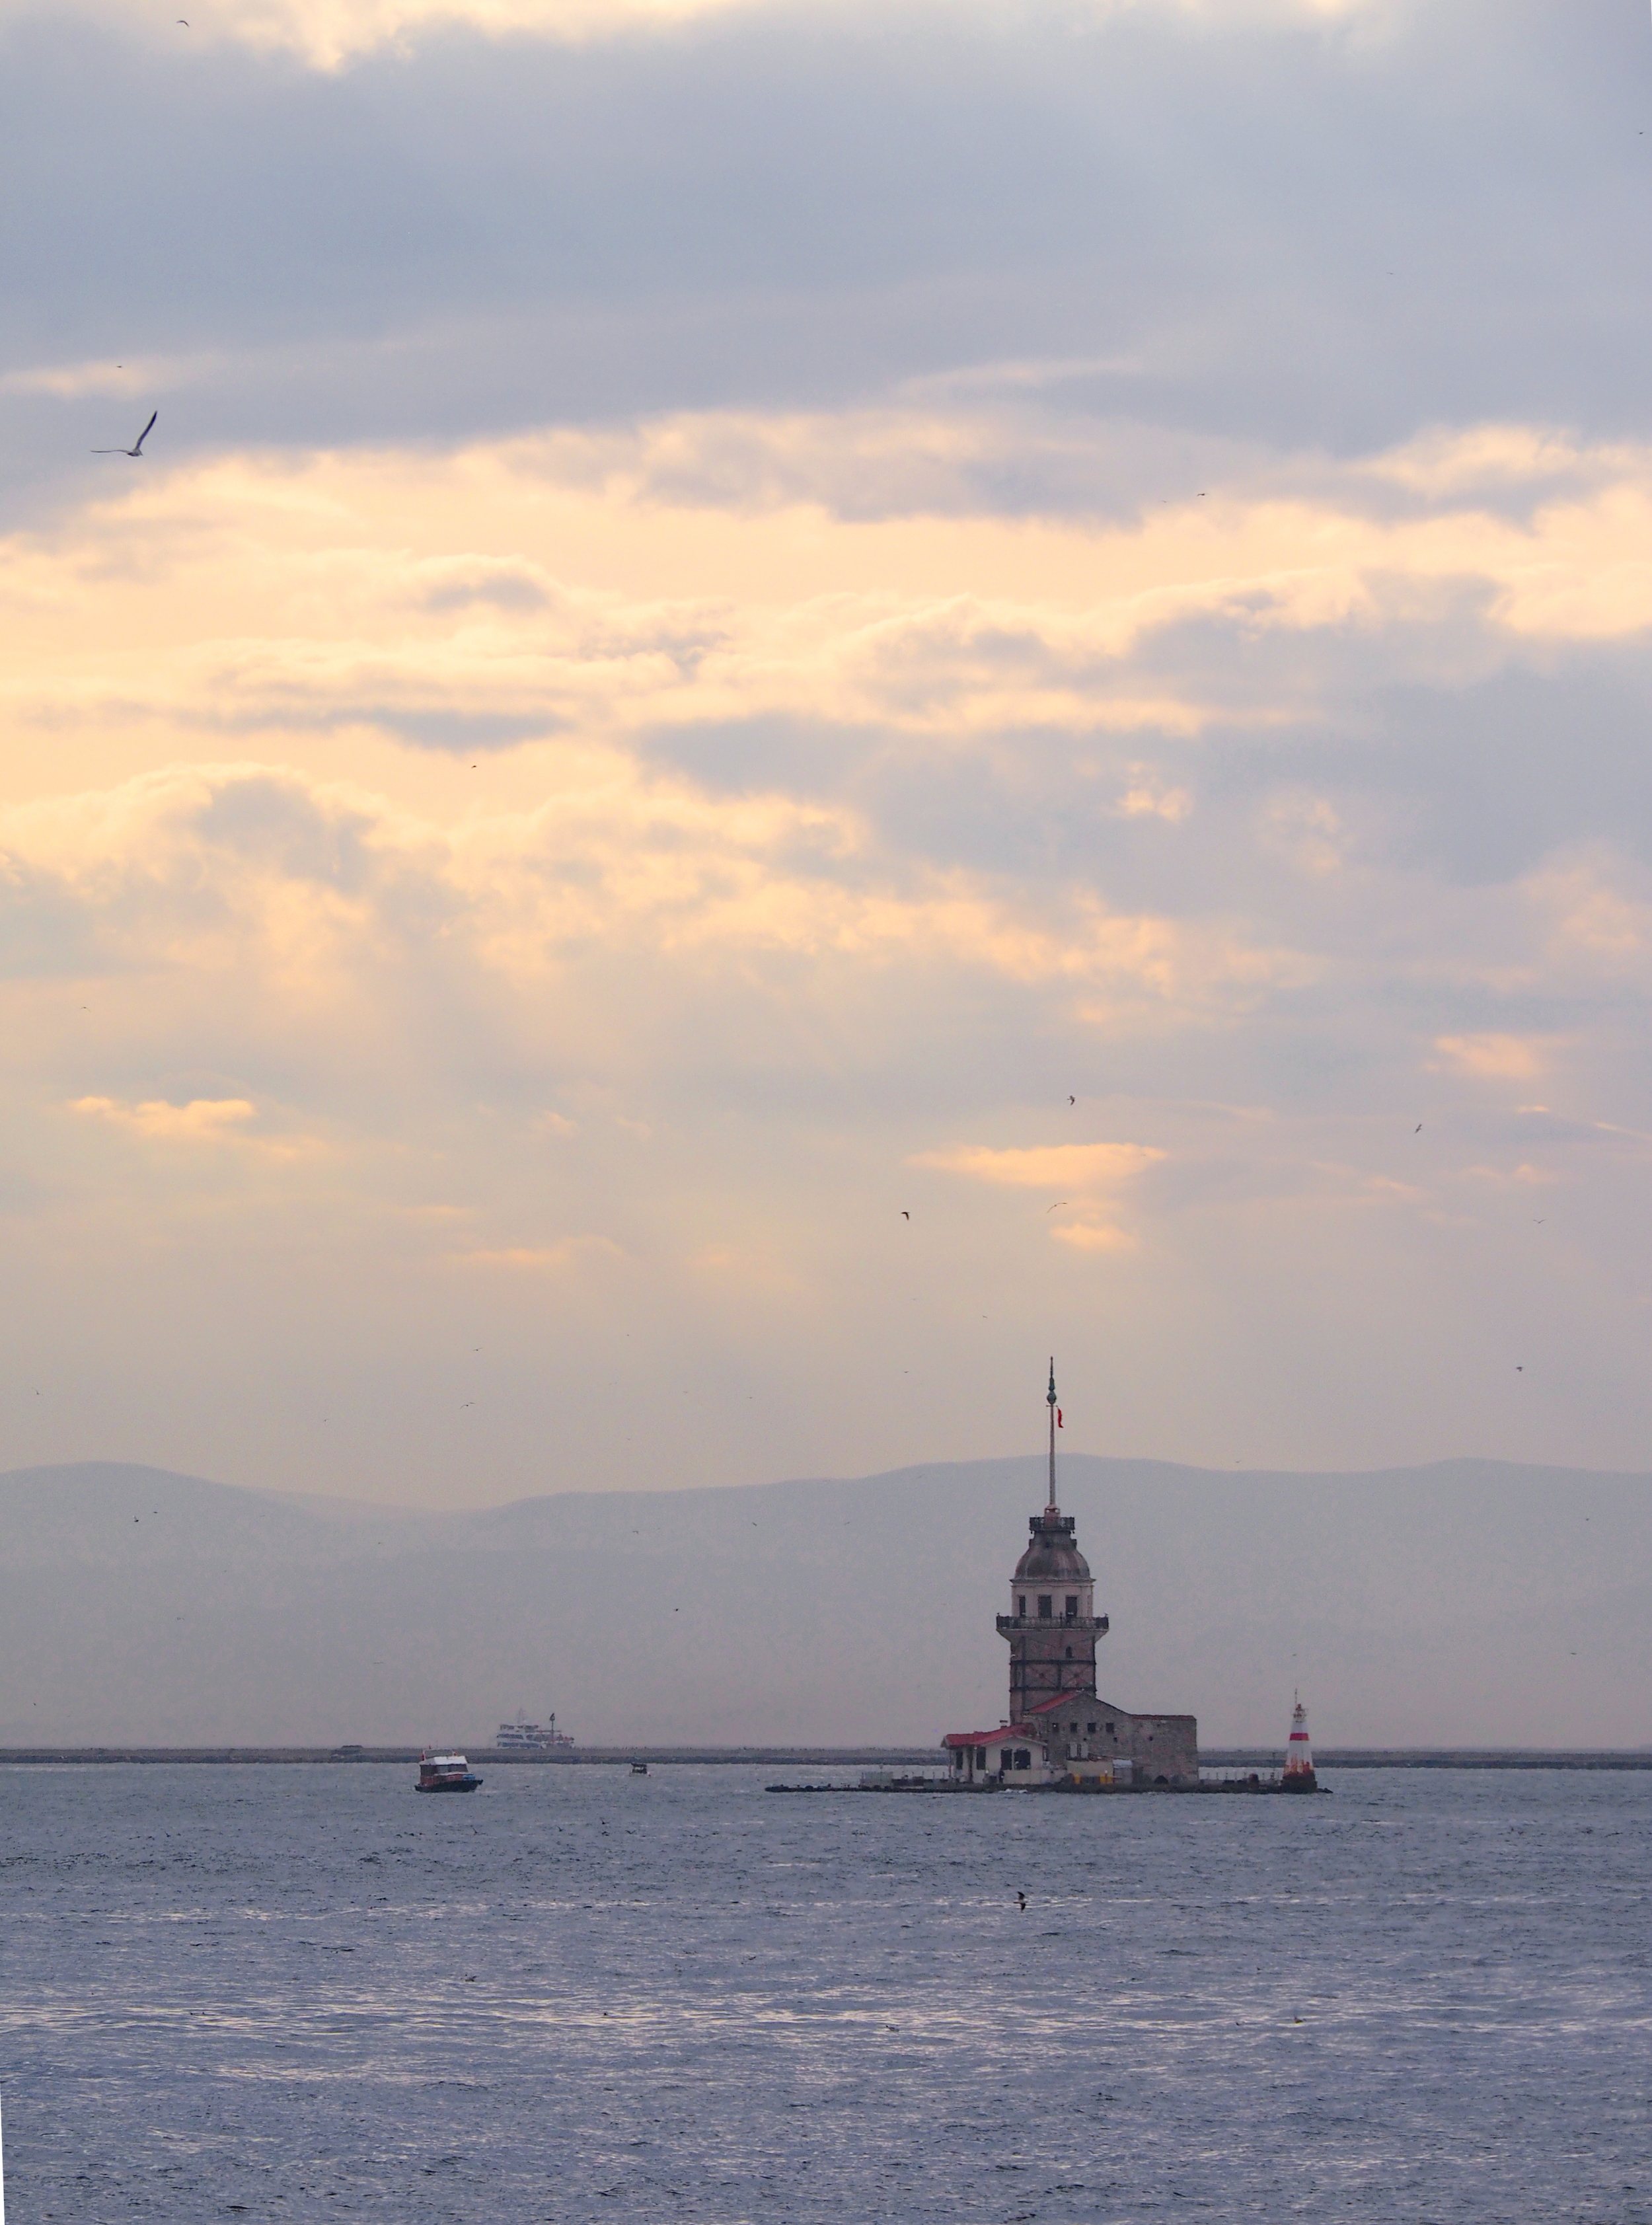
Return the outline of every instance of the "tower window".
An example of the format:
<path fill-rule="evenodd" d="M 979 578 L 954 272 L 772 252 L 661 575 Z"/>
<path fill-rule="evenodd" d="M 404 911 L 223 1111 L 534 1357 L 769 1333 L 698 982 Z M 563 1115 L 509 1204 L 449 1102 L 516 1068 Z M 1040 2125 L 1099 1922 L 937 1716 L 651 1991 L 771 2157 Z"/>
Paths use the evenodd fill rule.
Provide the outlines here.
<path fill-rule="evenodd" d="M 1065 1658 L 1070 1661 L 1073 1658 L 1073 1649 L 1069 1645 L 1065 1651 Z"/>
<path fill-rule="evenodd" d="M 1053 1619 L 1053 1595 L 1038 1595 L 1037 1607 L 1039 1619 Z"/>
<path fill-rule="evenodd" d="M 1016 1607 L 1017 1616 L 1024 1618 L 1026 1613 L 1026 1600 L 1024 1595 L 1017 1597 Z"/>
<path fill-rule="evenodd" d="M 1065 1613 L 1069 1619 L 1076 1619 L 1079 1609 L 1079 1600 L 1077 1595 L 1067 1595 L 1065 1601 Z"/>

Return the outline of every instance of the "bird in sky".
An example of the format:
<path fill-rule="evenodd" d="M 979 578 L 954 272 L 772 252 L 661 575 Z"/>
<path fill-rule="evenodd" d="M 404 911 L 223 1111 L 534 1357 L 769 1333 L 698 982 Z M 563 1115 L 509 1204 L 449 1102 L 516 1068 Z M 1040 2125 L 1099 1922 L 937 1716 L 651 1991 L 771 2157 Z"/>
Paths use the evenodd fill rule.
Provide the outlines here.
<path fill-rule="evenodd" d="M 1069 1093 L 1069 1106 L 1076 1106 L 1076 1096 L 1071 1093 Z"/>
<path fill-rule="evenodd" d="M 1017 1890 L 1016 1897 L 1021 1912 L 1025 1912 L 1028 1906 L 1028 1898 L 1023 1891 Z"/>
<path fill-rule="evenodd" d="M 1423 1124 L 1417 1123 L 1413 1133 L 1418 1133 L 1421 1132 Z"/>
<path fill-rule="evenodd" d="M 158 419 L 157 409 L 130 448 L 98 448 L 90 452 L 97 454 L 120 453 L 133 458 L 140 458 L 143 443 Z"/>
<path fill-rule="evenodd" d="M 1516 1364 L 1516 1372 L 1523 1372 L 1523 1366 L 1520 1364 Z"/>
<path fill-rule="evenodd" d="M 1066 1206 L 1069 1202 L 1066 1201 L 1060 1201 L 1052 1203 L 1047 1209 L 1047 1214 Z"/>
<path fill-rule="evenodd" d="M 902 1217 L 909 1220 L 911 1216 L 909 1211 L 905 1209 L 902 1209 Z"/>

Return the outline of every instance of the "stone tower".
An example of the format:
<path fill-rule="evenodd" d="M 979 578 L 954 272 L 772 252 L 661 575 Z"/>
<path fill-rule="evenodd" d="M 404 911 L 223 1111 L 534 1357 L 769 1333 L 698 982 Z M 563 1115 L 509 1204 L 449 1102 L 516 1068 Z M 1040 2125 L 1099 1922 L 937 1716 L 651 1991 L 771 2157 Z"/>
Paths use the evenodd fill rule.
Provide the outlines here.
<path fill-rule="evenodd" d="M 1075 1518 L 1062 1515 L 1056 1501 L 1054 1438 L 1059 1416 L 1052 1359 L 1048 1394 L 1050 1443 L 1048 1501 L 1042 1513 L 1029 1518 L 1030 1542 L 1015 1569 L 1009 1613 L 997 1617 L 997 1627 L 1010 1645 L 1009 1722 L 1025 1722 L 1031 1709 L 1066 1691 L 1096 1690 L 1096 1643 L 1109 1629 L 1108 1617 L 1095 1616 L 1093 1582 L 1087 1562 L 1077 1548 Z"/>

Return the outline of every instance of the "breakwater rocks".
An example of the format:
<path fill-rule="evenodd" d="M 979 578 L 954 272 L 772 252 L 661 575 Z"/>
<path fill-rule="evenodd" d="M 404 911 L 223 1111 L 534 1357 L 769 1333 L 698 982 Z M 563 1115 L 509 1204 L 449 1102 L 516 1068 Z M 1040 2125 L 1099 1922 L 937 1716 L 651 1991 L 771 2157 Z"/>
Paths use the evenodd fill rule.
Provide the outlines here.
<path fill-rule="evenodd" d="M 953 1775 L 905 1775 L 880 1771 L 858 1784 L 817 1783 L 770 1783 L 765 1791 L 782 1794 L 907 1793 L 961 1797 L 1005 1792 L 1111 1797 L 1135 1795 L 1278 1795 L 1329 1794 L 1332 1789 L 1320 1784 L 1312 1772 L 1285 1778 L 1255 1774 L 1180 1784 L 1113 1783 L 1094 1779 L 1065 1778 L 1041 1784 L 1014 1784 L 995 1780 L 960 1782 Z"/>

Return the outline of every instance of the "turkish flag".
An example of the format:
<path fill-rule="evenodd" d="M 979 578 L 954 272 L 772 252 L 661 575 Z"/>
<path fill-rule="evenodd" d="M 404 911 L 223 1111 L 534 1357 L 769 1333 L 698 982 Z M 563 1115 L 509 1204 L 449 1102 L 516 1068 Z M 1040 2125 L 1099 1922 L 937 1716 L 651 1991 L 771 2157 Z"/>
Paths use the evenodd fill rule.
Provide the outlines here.
<path fill-rule="evenodd" d="M 1058 1428 L 1064 1428 L 1064 1423 L 1062 1418 L 1061 1410 L 1058 1405 L 1056 1417 Z"/>

